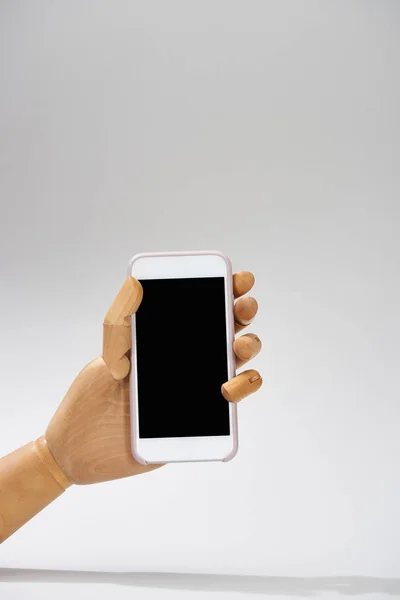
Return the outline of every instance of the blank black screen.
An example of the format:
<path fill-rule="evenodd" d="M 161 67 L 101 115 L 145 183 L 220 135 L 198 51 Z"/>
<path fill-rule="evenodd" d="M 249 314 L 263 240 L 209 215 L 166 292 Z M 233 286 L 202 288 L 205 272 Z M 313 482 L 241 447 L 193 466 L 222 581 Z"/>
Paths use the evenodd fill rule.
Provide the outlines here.
<path fill-rule="evenodd" d="M 141 280 L 144 292 L 142 302 L 136 314 L 136 340 L 139 422 L 139 437 L 144 438 L 212 436 L 230 435 L 229 405 L 221 393 L 221 385 L 228 380 L 227 358 L 224 277 L 211 277 L 206 278 L 157 279 Z"/>

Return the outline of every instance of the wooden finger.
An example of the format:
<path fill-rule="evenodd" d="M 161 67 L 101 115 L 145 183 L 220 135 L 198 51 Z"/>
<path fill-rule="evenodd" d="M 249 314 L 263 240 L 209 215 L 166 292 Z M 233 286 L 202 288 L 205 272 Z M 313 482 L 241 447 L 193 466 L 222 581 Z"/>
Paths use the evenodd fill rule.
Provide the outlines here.
<path fill-rule="evenodd" d="M 260 338 L 255 334 L 249 333 L 237 338 L 234 342 L 234 351 L 236 355 L 236 364 L 237 368 L 239 368 L 256 356 L 257 356 L 261 349 L 262 345 Z"/>
<path fill-rule="evenodd" d="M 103 351 L 102 355 L 105 362 L 112 375 L 115 380 L 122 380 L 128 375 L 130 368 L 130 361 L 126 355 L 131 347 L 131 328 L 123 326 L 115 326 L 103 323 Z"/>
<path fill-rule="evenodd" d="M 103 358 L 115 380 L 119 380 L 123 379 L 128 375 L 130 367 L 130 362 L 126 354 L 131 349 L 131 324 L 130 317 L 138 308 L 142 299 L 143 293 L 141 284 L 134 278 L 128 277 L 121 288 L 106 316 L 103 325 Z"/>
<path fill-rule="evenodd" d="M 233 275 L 233 287 L 234 297 L 237 298 L 249 292 L 253 286 L 255 281 L 255 277 L 251 272 L 247 271 L 241 271 Z"/>
<path fill-rule="evenodd" d="M 258 310 L 258 304 L 254 297 L 246 297 L 245 298 L 241 298 L 235 303 L 234 310 L 235 332 L 237 333 L 241 331 L 250 324 L 256 315 Z"/>
<path fill-rule="evenodd" d="M 143 294 L 143 290 L 141 284 L 137 280 L 132 277 L 127 277 L 105 317 L 104 324 L 121 325 L 130 327 L 130 316 L 136 312 L 141 302 Z"/>
<path fill-rule="evenodd" d="M 257 370 L 247 370 L 222 385 L 222 393 L 225 399 L 235 403 L 240 401 L 249 395 L 257 391 L 262 386 L 262 379 Z"/>

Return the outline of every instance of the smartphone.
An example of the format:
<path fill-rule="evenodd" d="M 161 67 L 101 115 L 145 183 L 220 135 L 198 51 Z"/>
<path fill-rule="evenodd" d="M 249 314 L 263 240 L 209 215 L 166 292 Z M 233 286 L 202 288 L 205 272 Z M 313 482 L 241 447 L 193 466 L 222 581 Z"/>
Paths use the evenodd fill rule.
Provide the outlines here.
<path fill-rule="evenodd" d="M 228 461 L 236 455 L 238 444 L 236 405 L 225 400 L 221 391 L 222 384 L 235 376 L 232 271 L 229 259 L 218 251 L 203 252 L 182 252 L 139 254 L 130 259 L 128 274 L 140 281 L 143 288 L 143 300 L 136 314 L 132 315 L 132 343 L 130 385 L 132 452 L 135 459 L 143 464 L 197 461 Z"/>

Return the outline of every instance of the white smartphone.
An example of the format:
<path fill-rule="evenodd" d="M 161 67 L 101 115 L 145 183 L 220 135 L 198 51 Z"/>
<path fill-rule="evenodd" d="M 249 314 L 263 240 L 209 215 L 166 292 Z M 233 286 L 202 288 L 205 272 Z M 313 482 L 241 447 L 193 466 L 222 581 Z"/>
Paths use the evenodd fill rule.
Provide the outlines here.
<path fill-rule="evenodd" d="M 236 405 L 225 400 L 221 392 L 221 385 L 235 376 L 232 271 L 229 259 L 219 252 L 183 252 L 140 254 L 133 257 L 129 264 L 129 274 L 139 280 L 143 287 L 143 300 L 136 314 L 132 316 L 132 342 L 130 383 L 132 452 L 135 459 L 144 464 L 196 461 L 228 461 L 236 455 L 238 444 Z"/>

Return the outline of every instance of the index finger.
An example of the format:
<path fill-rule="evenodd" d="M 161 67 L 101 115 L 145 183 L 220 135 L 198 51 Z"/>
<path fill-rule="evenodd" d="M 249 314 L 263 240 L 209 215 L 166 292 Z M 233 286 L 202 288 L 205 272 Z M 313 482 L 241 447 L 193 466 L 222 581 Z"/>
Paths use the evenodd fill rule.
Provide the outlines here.
<path fill-rule="evenodd" d="M 105 317 L 103 325 L 103 351 L 102 356 L 114 379 L 119 380 L 123 379 L 128 375 L 130 367 L 130 362 L 126 354 L 131 349 L 131 322 L 130 318 L 137 310 L 141 302 L 143 294 L 143 290 L 141 284 L 135 279 L 131 277 L 127 277 Z"/>

